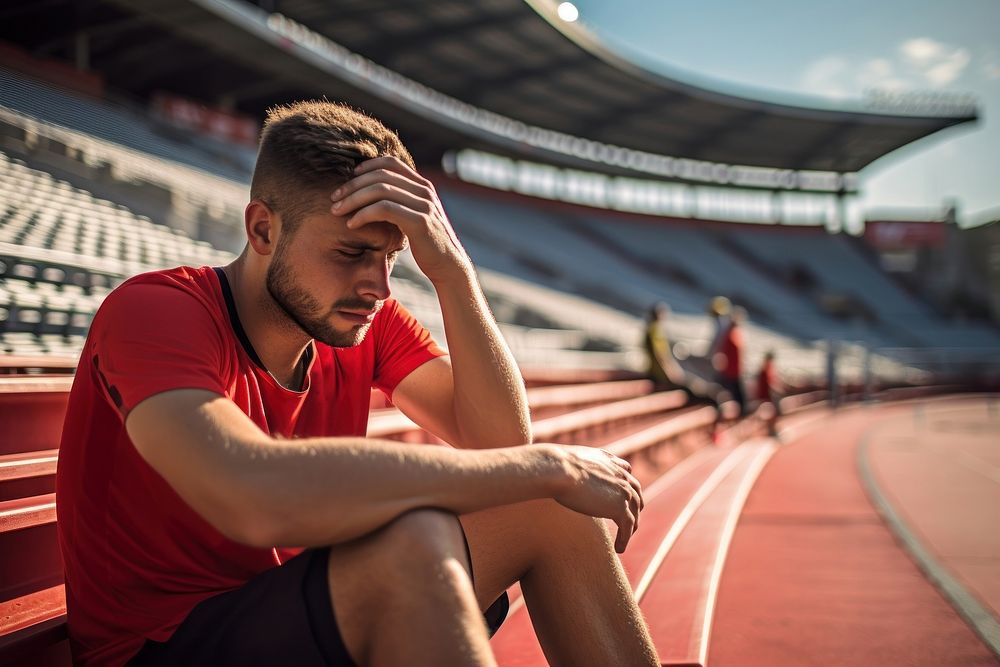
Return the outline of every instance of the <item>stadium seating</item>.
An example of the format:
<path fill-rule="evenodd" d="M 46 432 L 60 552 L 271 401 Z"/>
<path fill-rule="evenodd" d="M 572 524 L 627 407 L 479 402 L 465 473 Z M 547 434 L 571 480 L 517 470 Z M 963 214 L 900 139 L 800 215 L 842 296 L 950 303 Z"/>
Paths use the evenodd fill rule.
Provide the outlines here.
<path fill-rule="evenodd" d="M 141 268 L 165 267 L 181 262 L 207 263 L 221 261 L 231 255 L 217 251 L 206 242 L 193 240 L 179 232 L 153 222 L 113 203 L 95 198 L 90 193 L 54 179 L 47 173 L 30 168 L 0 152 L 0 205 L 4 206 L 0 218 L 0 243 L 53 250 L 85 258 L 107 260 L 118 265 L 122 273 Z"/>
<path fill-rule="evenodd" d="M 209 140 L 170 130 L 155 122 L 145 113 L 135 111 L 126 105 L 91 98 L 46 84 L 0 67 L 0 105 L 35 119 L 70 129 L 80 134 L 114 144 L 165 160 L 189 166 L 236 181 L 245 181 L 251 172 L 255 151 L 230 145 L 216 146 Z"/>
<path fill-rule="evenodd" d="M 831 295 L 845 295 L 861 305 L 875 318 L 875 325 L 855 330 L 855 339 L 874 338 L 873 343 L 885 347 L 927 346 L 932 347 L 966 347 L 970 346 L 993 347 L 1000 345 L 1000 334 L 995 329 L 975 324 L 954 325 L 943 320 L 925 304 L 895 284 L 867 257 L 858 249 L 856 241 L 844 237 L 812 234 L 783 234 L 772 229 L 762 233 L 734 232 L 731 239 L 759 259 L 786 275 L 805 272 L 820 289 Z M 872 336 L 875 331 L 890 332 L 891 338 L 885 334 Z"/>
<path fill-rule="evenodd" d="M 86 191 L 75 188 L 0 152 L 0 331 L 0 351 L 12 354 L 77 355 L 94 314 L 106 294 L 125 277 L 142 271 L 185 263 L 197 265 L 227 262 L 232 255 L 214 250 L 208 243 L 195 240 L 112 203 L 94 197 Z"/>
<path fill-rule="evenodd" d="M 0 376 L 0 423 L 5 433 L 0 452 L 0 556 L 4 574 L 0 581 L 0 662 L 16 664 L 67 664 L 61 570 L 55 535 L 54 481 L 59 433 L 72 377 L 68 375 L 20 375 Z M 640 379 L 620 379 L 622 374 L 549 372 L 530 376 L 529 400 L 535 413 L 534 426 L 538 438 L 567 442 L 579 441 L 607 447 L 632 460 L 638 475 L 647 483 L 710 440 L 710 434 L 717 421 L 714 408 L 685 408 L 682 392 L 650 393 L 651 383 Z M 369 435 L 410 440 L 429 440 L 395 409 L 373 411 Z M 24 368 L 35 367 L 38 360 L 17 362 Z M 586 380 L 577 384 L 550 384 L 571 379 Z"/>

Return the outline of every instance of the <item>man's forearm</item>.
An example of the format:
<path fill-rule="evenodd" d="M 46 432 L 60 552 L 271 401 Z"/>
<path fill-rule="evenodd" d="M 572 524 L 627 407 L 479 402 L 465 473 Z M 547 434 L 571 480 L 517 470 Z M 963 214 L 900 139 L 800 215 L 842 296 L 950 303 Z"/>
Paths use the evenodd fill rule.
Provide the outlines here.
<path fill-rule="evenodd" d="M 531 442 L 530 416 L 524 383 L 515 361 L 497 326 L 473 271 L 471 265 L 463 271 L 457 270 L 453 279 L 435 284 L 442 313 L 452 362 L 454 383 L 454 412 L 462 444 L 478 448 L 484 448 L 516 445 Z"/>
<path fill-rule="evenodd" d="M 538 446 L 473 451 L 355 438 L 327 438 L 257 442 L 229 450 L 237 461 L 239 496 L 256 506 L 242 512 L 255 524 L 244 527 L 245 540 L 257 545 L 313 546 L 339 543 L 371 532 L 411 509 L 430 506 L 459 514 L 554 495 L 568 480 L 556 447 Z"/>

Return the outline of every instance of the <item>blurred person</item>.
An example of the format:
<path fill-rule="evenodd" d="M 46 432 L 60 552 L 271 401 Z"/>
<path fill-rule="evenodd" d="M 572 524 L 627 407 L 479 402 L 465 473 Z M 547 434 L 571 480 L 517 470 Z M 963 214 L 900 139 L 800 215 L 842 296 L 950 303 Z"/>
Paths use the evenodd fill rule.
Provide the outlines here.
<path fill-rule="evenodd" d="M 689 398 L 706 399 L 718 404 L 721 387 L 705 380 L 694 373 L 685 370 L 674 354 L 666 329 L 671 311 L 668 305 L 659 301 L 648 312 L 643 344 L 647 359 L 647 377 L 652 380 L 657 391 L 680 389 L 686 392 Z"/>
<path fill-rule="evenodd" d="M 421 176 L 397 136 L 375 120 L 338 103 L 306 102 L 271 110 L 265 123 L 245 214 L 246 247 L 227 267 L 181 267 L 134 276 L 109 295 L 93 321 L 69 400 L 57 474 L 57 525 L 65 569 L 69 635 L 75 662 L 82 665 L 245 664 L 346 665 L 494 665 L 488 641 L 507 613 L 506 588 L 519 579 L 545 654 L 562 665 L 660 664 L 615 553 L 624 551 L 637 525 L 643 496 L 627 462 L 596 448 L 533 443 L 524 383 L 431 182 Z M 451 353 L 437 346 L 427 331 L 390 295 L 390 272 L 406 246 L 437 291 Z M 405 415 L 455 447 L 415 445 L 365 438 L 371 387 L 383 390 Z M 614 542 L 601 516 L 619 525 Z"/>
<path fill-rule="evenodd" d="M 724 296 L 717 296 L 710 300 L 707 312 L 712 319 L 714 328 L 711 341 L 708 348 L 709 352 L 708 356 L 710 359 L 716 351 L 729 326 L 729 319 L 732 308 L 732 304 L 728 298 Z"/>
<path fill-rule="evenodd" d="M 715 296 L 709 302 L 706 312 L 711 319 L 712 329 L 711 337 L 704 356 L 698 356 L 690 358 L 687 366 L 702 378 L 715 378 L 717 374 L 714 367 L 713 358 L 717 351 L 718 345 L 728 326 L 728 318 L 731 307 L 729 299 L 723 296 Z"/>
<path fill-rule="evenodd" d="M 644 339 L 644 349 L 647 359 L 647 375 L 652 380 L 659 391 L 686 387 L 686 377 L 683 369 L 674 355 L 666 329 L 667 322 L 671 313 L 669 306 L 662 302 L 658 302 L 648 311 Z"/>
<path fill-rule="evenodd" d="M 718 375 L 718 381 L 722 386 L 740 406 L 740 415 L 746 414 L 746 401 L 741 378 L 744 349 L 744 341 L 742 325 L 747 315 L 745 308 L 737 307 L 731 310 L 728 324 L 713 353 L 713 363 Z"/>
<path fill-rule="evenodd" d="M 784 387 L 775 366 L 775 353 L 772 349 L 766 353 L 757 377 L 756 390 L 758 400 L 771 406 L 768 421 L 768 430 L 770 435 L 776 435 L 777 419 L 781 416 L 780 409 L 780 401 L 784 393 Z"/>

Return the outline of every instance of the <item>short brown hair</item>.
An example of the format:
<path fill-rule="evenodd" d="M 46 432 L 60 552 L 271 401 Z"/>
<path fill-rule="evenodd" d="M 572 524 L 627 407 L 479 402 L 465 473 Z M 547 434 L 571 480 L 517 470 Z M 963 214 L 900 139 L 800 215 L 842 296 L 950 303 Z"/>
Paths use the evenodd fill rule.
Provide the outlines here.
<path fill-rule="evenodd" d="M 352 177 L 355 166 L 362 161 L 376 157 L 394 156 L 414 168 L 413 159 L 396 134 L 368 115 L 343 104 L 323 100 L 319 101 L 303 101 L 270 109 L 265 120 L 251 186 L 251 198 L 260 199 L 282 216 L 286 231 L 293 231 L 303 217 L 317 207 L 318 194 L 329 191 Z"/>

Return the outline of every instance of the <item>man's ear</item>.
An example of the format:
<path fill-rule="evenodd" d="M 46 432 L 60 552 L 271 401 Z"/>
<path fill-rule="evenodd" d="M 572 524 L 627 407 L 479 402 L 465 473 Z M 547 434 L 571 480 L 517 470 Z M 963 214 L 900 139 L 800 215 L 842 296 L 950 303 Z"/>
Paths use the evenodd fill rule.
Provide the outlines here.
<path fill-rule="evenodd" d="M 277 225 L 276 214 L 266 203 L 259 199 L 252 199 L 245 208 L 245 228 L 249 244 L 258 255 L 270 255 L 274 250 L 277 231 Z"/>

